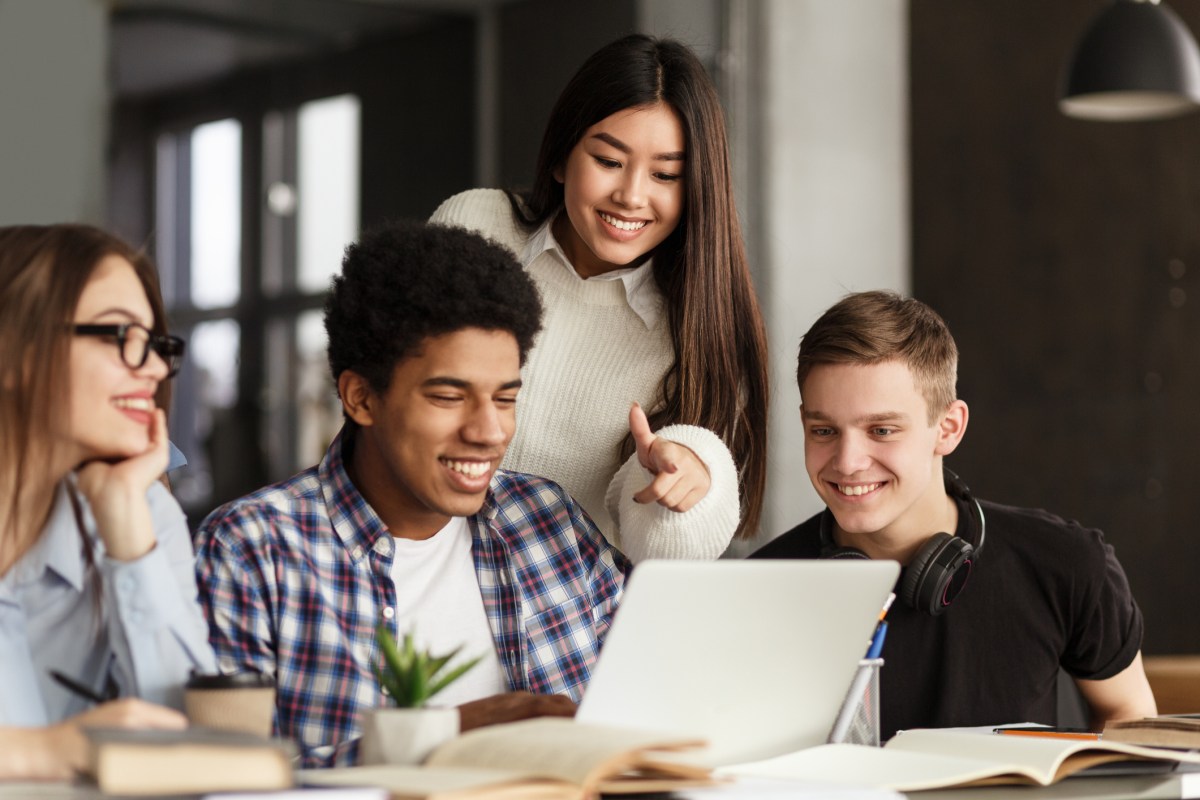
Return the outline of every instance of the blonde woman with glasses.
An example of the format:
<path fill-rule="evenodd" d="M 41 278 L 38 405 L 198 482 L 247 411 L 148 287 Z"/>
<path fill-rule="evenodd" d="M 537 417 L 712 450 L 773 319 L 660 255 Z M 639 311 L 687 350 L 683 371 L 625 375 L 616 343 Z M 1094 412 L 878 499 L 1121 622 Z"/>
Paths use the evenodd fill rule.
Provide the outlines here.
<path fill-rule="evenodd" d="M 66 778 L 83 765 L 86 752 L 83 725 L 183 728 L 182 687 L 191 669 L 211 670 L 215 667 L 203 616 L 197 604 L 190 539 L 183 512 L 158 479 L 167 465 L 166 382 L 179 367 L 184 341 L 167 334 L 156 272 L 147 259 L 104 231 L 81 225 L 0 227 L 0 678 L 0 778 Z"/>

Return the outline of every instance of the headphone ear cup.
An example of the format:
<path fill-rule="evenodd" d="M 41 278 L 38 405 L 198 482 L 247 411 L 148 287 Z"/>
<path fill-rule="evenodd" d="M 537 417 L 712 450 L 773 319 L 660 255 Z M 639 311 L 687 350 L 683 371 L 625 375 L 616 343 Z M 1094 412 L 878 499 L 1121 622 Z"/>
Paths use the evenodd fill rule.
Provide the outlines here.
<path fill-rule="evenodd" d="M 973 561 L 974 549 L 968 541 L 944 532 L 939 532 L 924 543 L 907 566 L 898 588 L 898 595 L 909 606 L 932 615 L 938 615 L 947 608 L 966 582 Z M 959 574 L 964 568 L 966 573 Z"/>

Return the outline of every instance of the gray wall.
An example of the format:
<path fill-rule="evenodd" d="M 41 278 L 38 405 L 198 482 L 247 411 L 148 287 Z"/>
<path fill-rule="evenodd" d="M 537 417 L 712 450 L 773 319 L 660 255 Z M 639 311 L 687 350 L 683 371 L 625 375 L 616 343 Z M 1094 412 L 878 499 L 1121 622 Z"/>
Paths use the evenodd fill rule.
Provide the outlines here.
<path fill-rule="evenodd" d="M 765 190 L 758 205 L 742 212 L 762 215 L 760 286 L 772 352 L 773 381 L 769 479 L 762 539 L 776 536 L 822 508 L 805 473 L 795 360 L 800 337 L 822 311 L 848 291 L 882 288 L 907 289 L 909 241 L 907 149 L 907 3 L 891 0 L 767 0 L 761 21 L 765 45 L 761 166 Z"/>
<path fill-rule="evenodd" d="M 70 220 L 98 223 L 103 220 L 104 167 L 108 106 L 107 84 L 108 9 L 101 0 L 2 0 L 0 8 L 0 224 L 46 223 Z"/>

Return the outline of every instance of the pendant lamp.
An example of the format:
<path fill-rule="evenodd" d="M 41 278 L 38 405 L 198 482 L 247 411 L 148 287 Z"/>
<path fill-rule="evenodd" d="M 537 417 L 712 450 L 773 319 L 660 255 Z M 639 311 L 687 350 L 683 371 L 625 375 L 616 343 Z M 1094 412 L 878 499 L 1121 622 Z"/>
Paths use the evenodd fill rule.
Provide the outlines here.
<path fill-rule="evenodd" d="M 1149 120 L 1176 116 L 1200 108 L 1200 49 L 1188 28 L 1173 10 L 1156 0 L 1112 0 L 1109 5 L 1094 17 L 1077 45 L 1065 71 L 1059 103 L 1062 114 L 1082 119 L 1112 121 Z"/>

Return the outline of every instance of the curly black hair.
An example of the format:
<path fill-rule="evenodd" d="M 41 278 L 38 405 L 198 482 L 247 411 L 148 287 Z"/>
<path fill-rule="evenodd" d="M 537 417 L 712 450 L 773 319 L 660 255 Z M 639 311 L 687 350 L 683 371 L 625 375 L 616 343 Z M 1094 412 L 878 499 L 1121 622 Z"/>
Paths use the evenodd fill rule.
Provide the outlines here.
<path fill-rule="evenodd" d="M 335 383 L 345 369 L 359 373 L 377 393 L 387 390 L 396 364 L 414 353 L 425 339 L 472 327 L 510 332 L 517 340 L 522 364 L 541 326 L 542 306 L 535 285 L 508 250 L 464 229 L 398 220 L 368 232 L 346 248 L 341 274 L 334 277 L 325 305 L 324 323 L 329 339 L 328 358 Z"/>

